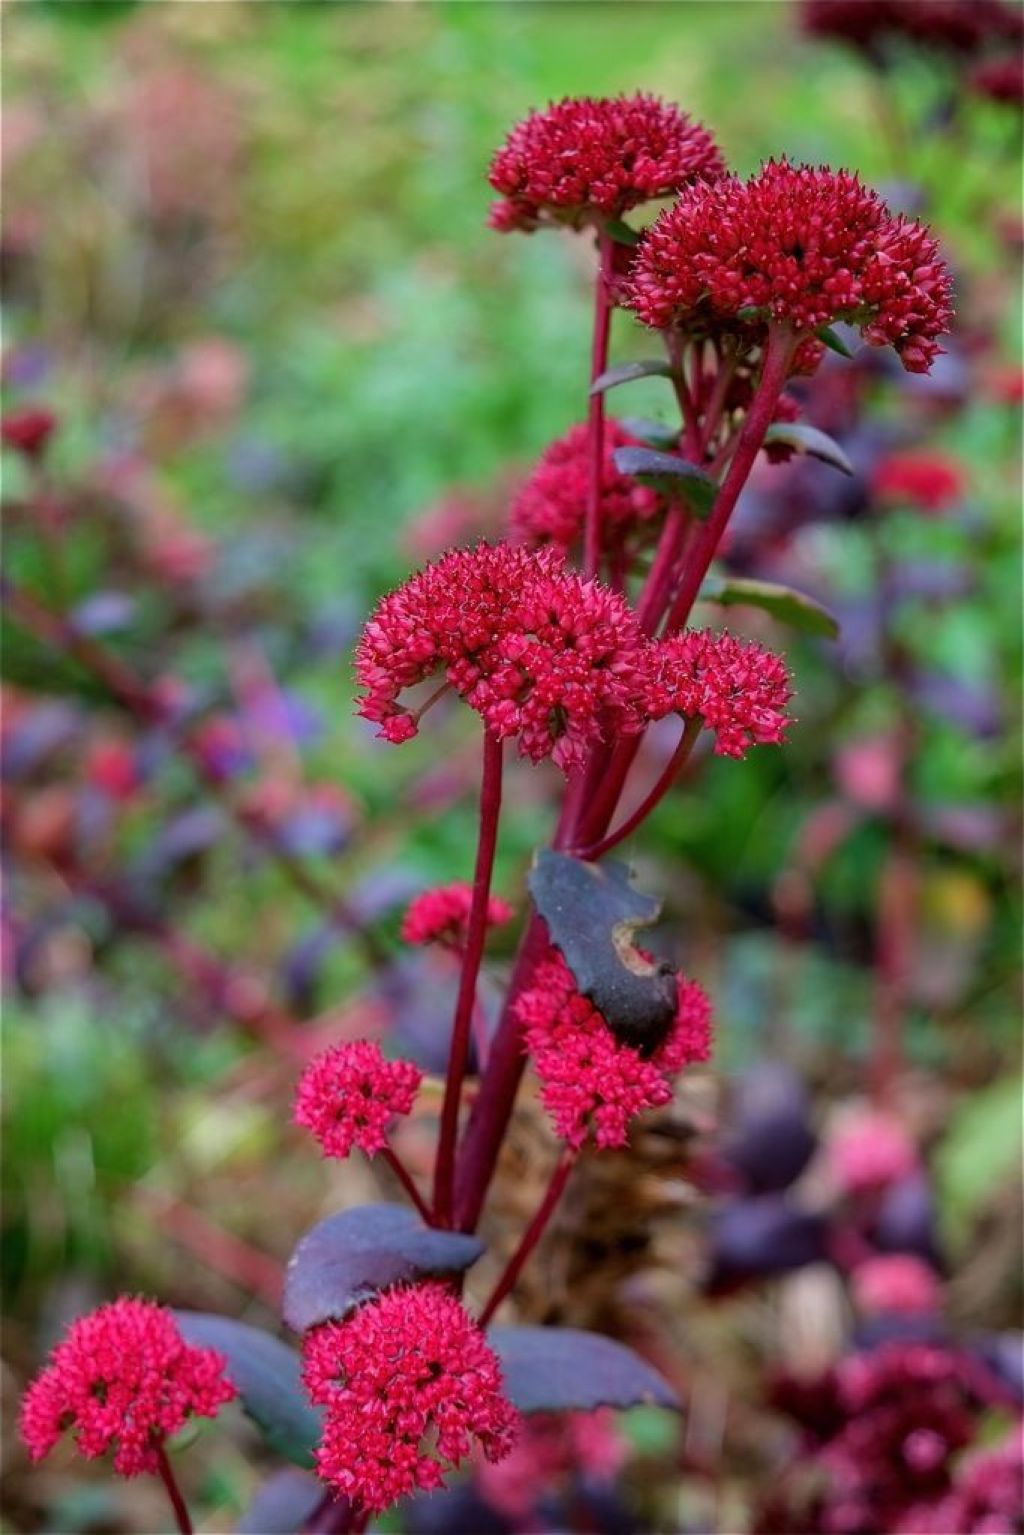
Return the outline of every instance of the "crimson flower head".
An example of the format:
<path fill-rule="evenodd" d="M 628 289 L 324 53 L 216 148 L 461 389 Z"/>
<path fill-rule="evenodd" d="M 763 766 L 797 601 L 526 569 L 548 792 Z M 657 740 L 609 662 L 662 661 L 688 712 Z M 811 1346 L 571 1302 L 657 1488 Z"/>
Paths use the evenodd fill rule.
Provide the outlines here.
<path fill-rule="evenodd" d="M 319 1474 L 338 1493 L 377 1514 L 417 1489 L 432 1491 L 444 1486 L 445 1470 L 459 1466 L 477 1443 L 488 1460 L 498 1461 L 514 1447 L 519 1416 L 504 1395 L 500 1365 L 482 1331 L 451 1292 L 441 1283 L 425 1283 L 383 1292 L 341 1321 L 330 1321 L 306 1333 L 303 1344 L 303 1377 L 313 1402 L 325 1408 L 324 1433 L 315 1455 Z"/>
<path fill-rule="evenodd" d="M 906 503 L 924 512 L 935 513 L 945 511 L 962 500 L 966 490 L 966 479 L 962 465 L 956 460 L 938 451 L 908 451 L 890 454 L 879 461 L 872 474 L 871 489 L 875 496 L 885 501 Z"/>
<path fill-rule="evenodd" d="M 586 424 L 578 424 L 549 445 L 515 497 L 510 512 L 510 532 L 515 542 L 535 546 L 550 543 L 568 549 L 581 538 L 585 521 L 588 478 Z M 606 548 L 637 532 L 651 529 L 667 509 L 666 498 L 617 471 L 613 454 L 620 447 L 640 444 L 612 418 L 605 423 L 599 518 L 602 541 Z"/>
<path fill-rule="evenodd" d="M 41 458 L 52 435 L 58 424 L 56 415 L 45 407 L 26 405 L 5 414 L 0 422 L 0 437 L 5 445 L 21 453 L 27 458 L 34 460 Z"/>
<path fill-rule="evenodd" d="M 696 178 L 720 175 L 724 168 L 722 156 L 709 132 L 679 109 L 646 93 L 612 98 L 567 98 L 518 122 L 491 162 L 489 182 L 504 198 L 492 207 L 491 226 L 499 231 L 532 231 L 546 218 L 576 227 L 599 218 L 616 219 L 643 202 L 672 195 Z"/>
<path fill-rule="evenodd" d="M 1024 1506 L 1024 1423 L 1018 1421 L 996 1447 L 971 1450 L 957 1462 L 952 1489 L 943 1497 L 931 1503 L 915 1505 L 899 1527 L 899 1535 L 949 1535 L 953 1530 L 960 1535 L 1012 1535 L 1021 1528 L 1021 1511 Z"/>
<path fill-rule="evenodd" d="M 412 900 L 402 921 L 401 936 L 405 943 L 421 945 L 436 942 L 459 949 L 465 944 L 472 897 L 472 886 L 464 882 L 454 882 L 448 885 L 424 891 Z M 503 925 L 513 918 L 513 908 L 497 896 L 491 896 L 488 902 L 487 927 Z"/>
<path fill-rule="evenodd" d="M 578 1149 L 591 1133 L 599 1149 L 626 1146 L 631 1118 L 645 1109 L 665 1106 L 672 1099 L 672 1079 L 688 1064 L 708 1060 L 711 1046 L 711 1013 L 709 1000 L 699 985 L 679 975 L 677 1013 L 667 1038 L 649 1057 L 616 1039 L 605 1017 L 578 991 L 572 972 L 559 951 L 553 947 L 534 972 L 531 985 L 517 997 L 516 1009 L 541 1087 L 541 1099 L 561 1137 Z"/>
<path fill-rule="evenodd" d="M 520 754 L 536 762 L 550 756 L 565 773 L 583 762 L 588 747 L 607 733 L 633 734 L 642 724 L 635 700 L 646 640 L 625 600 L 599 583 L 582 579 L 555 549 L 530 550 L 482 543 L 472 550 L 452 550 L 380 601 L 364 630 L 356 652 L 355 670 L 364 691 L 358 712 L 381 725 L 380 734 L 395 743 L 416 735 L 419 716 L 403 707 L 399 695 L 441 670 L 448 684 L 481 716 L 487 730 L 500 739 L 517 737 Z"/>
<path fill-rule="evenodd" d="M 423 1076 L 421 1070 L 411 1062 L 386 1060 L 376 1042 L 360 1040 L 331 1047 L 317 1055 L 304 1070 L 296 1094 L 294 1122 L 310 1131 L 319 1140 L 325 1157 L 346 1158 L 354 1145 L 370 1156 L 385 1148 L 389 1124 L 395 1116 L 410 1113 Z"/>
<path fill-rule="evenodd" d="M 660 719 L 675 711 L 686 718 L 700 717 L 716 734 L 715 753 L 741 759 L 752 744 L 782 744 L 789 721 L 785 708 L 791 695 L 788 672 L 781 658 L 753 642 L 745 643 L 726 632 L 686 630 L 668 637 L 651 647 L 645 701 L 650 719 Z"/>
<path fill-rule="evenodd" d="M 891 214 L 882 200 L 853 174 L 781 161 L 771 161 L 747 181 L 729 177 L 691 187 L 649 229 L 641 242 L 626 287 L 626 302 L 649 327 L 709 330 L 731 325 L 739 330 L 757 320 L 787 324 L 808 340 L 819 328 L 841 320 L 858 326 L 868 344 L 894 346 L 908 372 L 928 372 L 951 320 L 951 280 L 934 239 L 919 222 Z"/>
<path fill-rule="evenodd" d="M 178 1432 L 192 1415 L 212 1417 L 238 1394 L 234 1385 L 224 1377 L 225 1358 L 215 1350 L 187 1345 L 172 1314 L 162 1306 L 140 1298 L 121 1297 L 74 1321 L 51 1355 L 50 1362 L 28 1387 L 21 1404 L 20 1433 L 34 1462 L 46 1457 L 66 1429 L 73 1428 L 79 1453 L 92 1460 L 113 1449 L 115 1470 L 126 1478 L 157 1470 L 162 1441 Z"/>

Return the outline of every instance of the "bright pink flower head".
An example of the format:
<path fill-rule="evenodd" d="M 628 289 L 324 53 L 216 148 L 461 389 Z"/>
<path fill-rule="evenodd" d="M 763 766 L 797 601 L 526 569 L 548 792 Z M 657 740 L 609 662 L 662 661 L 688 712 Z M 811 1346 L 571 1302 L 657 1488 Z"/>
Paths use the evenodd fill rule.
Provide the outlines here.
<path fill-rule="evenodd" d="M 576 227 L 596 217 L 617 218 L 645 201 L 672 195 L 696 178 L 720 175 L 725 166 L 711 135 L 678 108 L 644 93 L 614 98 L 568 98 L 532 114 L 515 126 L 494 157 L 489 174 L 490 185 L 504 198 L 492 208 L 491 226 L 501 232 L 535 229 L 544 215 Z"/>
<path fill-rule="evenodd" d="M 843 1192 L 853 1194 L 879 1191 L 914 1172 L 919 1167 L 916 1147 L 902 1124 L 884 1113 L 864 1110 L 849 1118 L 836 1128 L 828 1143 L 828 1158 L 835 1181 Z"/>
<path fill-rule="evenodd" d="M 649 677 L 646 690 L 646 707 L 651 718 L 660 719 L 675 711 L 687 718 L 699 717 L 716 733 L 715 752 L 741 759 L 752 744 L 781 744 L 790 721 L 785 710 L 791 694 L 788 672 L 780 657 L 753 642 L 745 643 L 726 632 L 687 630 L 656 643 L 649 652 Z"/>
<path fill-rule="evenodd" d="M 580 423 L 549 445 L 513 500 L 510 515 L 511 536 L 516 542 L 535 546 L 551 542 L 568 550 L 582 535 L 586 512 L 588 475 L 587 462 L 587 426 Z M 601 484 L 600 529 L 605 547 L 653 524 L 667 509 L 666 498 L 617 471 L 613 455 L 618 447 L 639 445 L 637 441 L 611 418 L 606 422 Z"/>
<path fill-rule="evenodd" d="M 423 1076 L 421 1070 L 411 1062 L 387 1060 L 376 1043 L 362 1040 L 331 1047 L 317 1055 L 304 1070 L 297 1089 L 293 1121 L 308 1130 L 318 1139 L 326 1157 L 346 1158 L 354 1145 L 370 1156 L 386 1147 L 388 1126 L 395 1116 L 410 1113 Z"/>
<path fill-rule="evenodd" d="M 932 237 L 920 223 L 890 214 L 882 200 L 850 173 L 772 160 L 747 182 L 731 177 L 689 188 L 647 231 L 633 264 L 626 301 L 649 327 L 712 329 L 766 320 L 786 323 L 805 334 L 841 319 L 857 325 L 869 344 L 894 346 L 908 372 L 927 372 L 951 321 L 951 280 Z"/>
<path fill-rule="evenodd" d="M 420 945 L 436 942 L 460 949 L 465 944 L 472 897 L 472 886 L 464 882 L 455 882 L 448 885 L 428 890 L 415 897 L 405 912 L 400 935 L 405 943 Z M 512 907 L 494 895 L 488 900 L 487 927 L 494 927 L 507 923 L 514 915 Z"/>
<path fill-rule="evenodd" d="M 123 1296 L 76 1320 L 52 1352 L 49 1364 L 28 1387 L 21 1404 L 20 1433 L 34 1462 L 47 1455 L 65 1430 L 73 1427 L 78 1451 L 89 1460 L 114 1449 L 114 1470 L 127 1477 L 157 1470 L 157 1452 L 166 1438 L 177 1433 L 192 1415 L 215 1417 L 220 1407 L 237 1395 L 235 1386 L 222 1375 L 227 1361 L 215 1350 L 188 1346 L 170 1312 L 154 1302 Z"/>
<path fill-rule="evenodd" d="M 935 1312 L 939 1306 L 941 1294 L 940 1283 L 933 1269 L 921 1259 L 911 1254 L 885 1254 L 871 1257 L 859 1264 L 851 1276 L 851 1285 L 854 1302 L 859 1312 L 869 1316 L 887 1313 L 911 1315 Z"/>
<path fill-rule="evenodd" d="M 29 459 L 37 459 L 41 457 L 58 423 L 55 414 L 44 407 L 24 406 L 5 414 L 0 422 L 0 437 L 5 445 L 21 453 Z"/>
<path fill-rule="evenodd" d="M 338 1493 L 377 1513 L 416 1490 L 435 1490 L 443 1486 L 446 1469 L 459 1466 L 477 1443 L 489 1460 L 499 1460 L 512 1449 L 520 1420 L 504 1395 L 500 1366 L 482 1331 L 443 1283 L 426 1283 L 381 1293 L 343 1321 L 327 1323 L 308 1332 L 303 1342 L 304 1380 L 313 1402 L 326 1408 L 323 1439 L 315 1455 L 319 1474 Z"/>
<path fill-rule="evenodd" d="M 872 491 L 880 500 L 909 504 L 924 512 L 939 513 L 957 504 L 965 493 L 966 479 L 963 467 L 959 462 L 940 452 L 929 451 L 907 452 L 889 454 L 878 462 L 872 476 Z"/>
<path fill-rule="evenodd" d="M 688 1064 L 708 1060 L 711 1047 L 711 1009 L 706 995 L 697 983 L 678 976 L 678 1012 L 665 1042 L 647 1058 L 616 1039 L 604 1016 L 577 990 L 573 974 L 558 950 L 552 948 L 533 974 L 532 983 L 517 999 L 516 1009 L 541 1087 L 541 1100 L 554 1122 L 557 1133 L 575 1148 L 582 1146 L 591 1132 L 599 1149 L 627 1145 L 630 1120 L 644 1109 L 666 1106 L 672 1097 L 671 1080 Z"/>
<path fill-rule="evenodd" d="M 589 746 L 607 735 L 635 732 L 642 723 L 636 706 L 637 680 L 646 642 L 625 599 L 594 581 L 584 581 L 553 548 L 533 551 L 502 544 L 481 544 L 472 550 L 452 550 L 380 601 L 365 628 L 356 652 L 356 673 L 364 692 L 358 712 L 381 725 L 380 735 L 395 742 L 416 734 L 417 718 L 399 703 L 401 693 L 439 670 L 498 738 L 517 737 L 520 754 L 536 762 L 550 756 L 566 773 L 583 761 Z"/>
<path fill-rule="evenodd" d="M 995 1448 L 970 1451 L 957 1463 L 952 1491 L 932 1504 L 915 1506 L 899 1526 L 898 1535 L 1007 1535 L 1017 1535 L 1021 1528 L 1024 1505 L 1024 1425 L 1018 1422 Z"/>

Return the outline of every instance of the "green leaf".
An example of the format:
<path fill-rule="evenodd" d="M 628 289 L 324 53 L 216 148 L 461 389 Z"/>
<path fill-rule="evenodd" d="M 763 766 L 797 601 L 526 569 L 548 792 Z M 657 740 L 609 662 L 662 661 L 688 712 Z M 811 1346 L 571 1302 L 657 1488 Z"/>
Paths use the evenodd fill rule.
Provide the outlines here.
<path fill-rule="evenodd" d="M 808 595 L 779 584 L 750 579 L 730 577 L 715 577 L 707 579 L 701 588 L 700 600 L 714 602 L 723 606 L 744 605 L 758 607 L 789 627 L 834 639 L 839 635 L 839 623 L 826 608 Z"/>
<path fill-rule="evenodd" d="M 667 967 L 647 961 L 634 944 L 636 929 L 656 923 L 662 907 L 659 900 L 633 888 L 631 868 L 621 862 L 592 863 L 549 849 L 538 851 L 527 881 L 534 905 L 546 924 L 552 942 L 561 951 L 581 993 L 593 1001 L 618 1039 L 646 1055 L 657 1049 L 671 1026 L 677 1007 L 676 979 Z"/>
<path fill-rule="evenodd" d="M 301 1384 L 299 1356 L 275 1336 L 247 1324 L 215 1314 L 185 1311 L 174 1311 L 183 1337 L 192 1345 L 215 1349 L 227 1358 L 226 1376 L 236 1385 L 244 1409 L 261 1430 L 273 1450 L 303 1469 L 313 1467 L 313 1451 L 321 1435 L 321 1414 L 311 1406 Z"/>
<path fill-rule="evenodd" d="M 846 343 L 832 327 L 822 326 L 815 333 L 818 339 L 824 343 L 826 347 L 844 358 L 851 359 L 854 355 Z"/>
<path fill-rule="evenodd" d="M 605 220 L 604 231 L 609 237 L 617 243 L 632 247 L 638 245 L 641 239 L 641 234 L 622 220 L 618 219 Z"/>
<path fill-rule="evenodd" d="M 588 392 L 592 395 L 600 394 L 625 383 L 647 377 L 660 377 L 671 378 L 674 372 L 668 360 L 654 359 L 646 359 L 620 365 L 604 372 L 595 379 Z"/>
<path fill-rule="evenodd" d="M 703 518 L 709 514 L 718 491 L 717 485 L 703 469 L 674 454 L 668 454 L 644 447 L 627 446 L 616 449 L 613 455 L 615 466 L 620 473 L 650 485 L 667 495 L 685 497 L 698 517 Z"/>
<path fill-rule="evenodd" d="M 1024 1086 L 1018 1077 L 998 1081 L 964 1102 L 955 1112 L 934 1159 L 942 1228 L 955 1249 L 963 1251 L 969 1242 L 977 1222 L 1001 1192 L 1009 1192 L 1008 1182 L 1015 1178 L 1020 1167 L 1022 1135 L 1022 1105 Z"/>
<path fill-rule="evenodd" d="M 777 422 L 769 426 L 764 439 L 766 444 L 779 443 L 791 446 L 795 451 L 820 459 L 849 475 L 854 475 L 854 468 L 843 449 L 828 434 L 808 424 L 797 422 Z"/>
<path fill-rule="evenodd" d="M 637 438 L 654 448 L 665 450 L 672 449 L 678 445 L 680 435 L 679 428 L 649 418 L 639 417 L 625 417 L 619 419 L 619 425 L 632 436 Z"/>

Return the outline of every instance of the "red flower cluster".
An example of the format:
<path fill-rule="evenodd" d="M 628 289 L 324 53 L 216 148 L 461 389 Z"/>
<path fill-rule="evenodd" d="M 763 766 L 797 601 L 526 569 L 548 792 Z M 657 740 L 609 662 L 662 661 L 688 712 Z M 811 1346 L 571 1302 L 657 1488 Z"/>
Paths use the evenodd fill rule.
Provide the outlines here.
<path fill-rule="evenodd" d="M 309 1130 L 320 1143 L 325 1157 L 346 1158 L 354 1145 L 370 1156 L 386 1147 L 388 1126 L 394 1116 L 409 1114 L 422 1079 L 422 1071 L 411 1062 L 386 1060 L 377 1044 L 363 1040 L 331 1047 L 317 1055 L 307 1066 L 298 1084 L 293 1122 Z"/>
<path fill-rule="evenodd" d="M 841 1192 L 854 1195 L 877 1192 L 915 1171 L 918 1165 L 916 1148 L 900 1122 L 883 1113 L 867 1110 L 850 1117 L 838 1127 L 829 1140 L 827 1150 L 831 1173 Z"/>
<path fill-rule="evenodd" d="M 916 1505 L 900 1523 L 898 1535 L 975 1535 L 1016 1535 L 1021 1528 L 1024 1505 L 1024 1426 L 1018 1422 L 998 1447 L 969 1453 L 958 1464 L 952 1490 L 932 1505 Z"/>
<path fill-rule="evenodd" d="M 969 87 L 976 93 L 992 101 L 1018 107 L 1024 106 L 1024 64 L 1019 53 L 983 61 L 972 70 L 968 80 Z"/>
<path fill-rule="evenodd" d="M 785 709 L 791 694 L 787 669 L 779 657 L 755 643 L 744 643 L 726 632 L 687 630 L 669 637 L 652 647 L 644 705 L 651 719 L 660 719 L 675 711 L 687 718 L 700 717 L 716 734 L 715 752 L 741 759 L 752 744 L 781 744 L 789 722 Z"/>
<path fill-rule="evenodd" d="M 477 1441 L 488 1460 L 499 1460 L 514 1447 L 519 1415 L 503 1395 L 501 1369 L 482 1332 L 449 1289 L 437 1282 L 383 1292 L 342 1322 L 329 1322 L 307 1333 L 303 1342 L 304 1380 L 313 1402 L 326 1409 L 323 1439 L 315 1455 L 319 1474 L 340 1494 L 377 1513 L 417 1489 L 432 1490 L 443 1487 L 446 1468 L 459 1466 Z"/>
<path fill-rule="evenodd" d="M 674 194 L 695 178 L 720 175 L 725 164 L 709 132 L 677 108 L 645 93 L 614 98 L 568 98 L 532 114 L 515 126 L 492 162 L 488 180 L 504 199 L 492 207 L 490 225 L 501 232 L 536 229 L 544 215 L 576 227 L 595 217 L 618 218 L 642 202 Z"/>
<path fill-rule="evenodd" d="M 0 423 L 0 440 L 7 446 L 21 453 L 30 460 L 41 457 L 57 424 L 57 417 L 45 407 L 23 406 L 4 415 Z"/>
<path fill-rule="evenodd" d="M 627 1145 L 630 1120 L 644 1109 L 665 1106 L 672 1098 L 671 1079 L 688 1064 L 708 1060 L 711 1046 L 711 1016 L 709 1000 L 698 984 L 678 976 L 678 1010 L 668 1037 L 649 1058 L 617 1040 L 603 1015 L 577 990 L 574 976 L 558 950 L 553 948 L 535 970 L 530 987 L 522 992 L 514 1005 L 541 1085 L 541 1098 L 559 1133 L 573 1148 L 582 1146 L 591 1132 L 599 1149 Z"/>
<path fill-rule="evenodd" d="M 448 885 L 424 891 L 412 900 L 405 914 L 401 929 L 402 940 L 407 943 L 421 945 L 437 942 L 460 949 L 466 942 L 468 920 L 472 901 L 472 886 L 464 882 L 455 882 Z M 514 915 L 513 908 L 495 895 L 488 900 L 487 925 L 492 928 L 507 923 Z"/>
<path fill-rule="evenodd" d="M 872 474 L 871 487 L 873 494 L 880 499 L 906 503 L 926 512 L 937 513 L 957 504 L 966 491 L 966 480 L 962 464 L 944 454 L 930 451 L 907 452 L 889 454 L 879 461 Z"/>
<path fill-rule="evenodd" d="M 938 1279 L 933 1269 L 921 1259 L 911 1254 L 895 1253 L 872 1256 L 858 1265 L 851 1276 L 852 1295 L 857 1309 L 865 1315 L 894 1314 L 910 1315 L 932 1313 L 938 1309 L 941 1291 Z"/>
<path fill-rule="evenodd" d="M 49 1365 L 35 1378 L 22 1399 L 20 1433 L 34 1462 L 47 1455 L 67 1428 L 74 1428 L 78 1452 L 91 1460 L 113 1448 L 115 1471 L 127 1477 L 157 1470 L 157 1453 L 166 1437 L 176 1434 L 192 1415 L 215 1417 L 220 1407 L 237 1395 L 235 1386 L 223 1376 L 226 1361 L 216 1350 L 187 1346 L 170 1311 L 140 1298 L 122 1297 L 75 1321 L 52 1353 Z"/>
<path fill-rule="evenodd" d="M 1019 35 L 1020 14 L 1000 0 L 805 0 L 801 17 L 806 30 L 815 35 L 836 38 L 881 61 L 892 43 L 901 41 L 956 54 L 971 54 L 991 40 L 1011 40 Z"/>
<path fill-rule="evenodd" d="M 365 692 L 359 713 L 380 724 L 383 737 L 396 742 L 416 734 L 418 719 L 398 702 L 400 694 L 443 667 L 447 680 L 498 738 L 517 737 L 520 753 L 536 762 L 549 756 L 566 772 L 583 762 L 588 747 L 609 732 L 616 737 L 637 731 L 641 722 L 634 703 L 645 640 L 624 598 L 567 568 L 559 551 L 481 544 L 473 550 L 452 550 L 381 601 L 365 628 L 356 653 L 356 673 Z"/>
<path fill-rule="evenodd" d="M 732 176 L 690 188 L 653 224 L 640 245 L 626 289 L 626 302 L 648 326 L 713 329 L 764 319 L 787 322 L 799 332 L 812 332 L 839 319 L 858 325 L 870 345 L 893 345 L 909 372 L 927 372 L 951 320 L 951 281 L 934 240 L 919 222 L 891 215 L 882 200 L 853 174 L 771 161 L 746 183 Z"/>
<path fill-rule="evenodd" d="M 550 543 L 569 549 L 582 535 L 586 512 L 588 473 L 586 424 L 578 424 L 549 445 L 513 500 L 510 515 L 510 530 L 514 541 L 532 546 Z M 614 451 L 620 447 L 640 444 L 611 418 L 605 424 L 599 517 L 602 537 L 605 547 L 644 527 L 650 527 L 667 509 L 667 501 L 658 493 L 619 473 L 614 464 Z"/>

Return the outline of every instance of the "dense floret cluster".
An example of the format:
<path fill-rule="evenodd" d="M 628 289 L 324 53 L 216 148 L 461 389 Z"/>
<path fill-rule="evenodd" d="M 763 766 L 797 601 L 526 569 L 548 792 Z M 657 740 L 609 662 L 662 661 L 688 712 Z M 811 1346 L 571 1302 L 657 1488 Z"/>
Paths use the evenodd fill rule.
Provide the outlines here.
<path fill-rule="evenodd" d="M 576 227 L 596 217 L 617 218 L 645 201 L 673 195 L 695 178 L 715 176 L 725 169 L 721 155 L 709 132 L 676 107 L 645 93 L 614 98 L 568 98 L 530 115 L 514 127 L 492 161 L 488 179 L 503 199 L 492 207 L 491 224 L 497 231 L 534 230 L 546 215 Z"/>
<path fill-rule="evenodd" d="M 513 500 L 510 513 L 510 530 L 513 541 L 533 546 L 550 543 L 569 549 L 582 537 L 586 513 L 588 475 L 587 426 L 580 423 L 549 445 Z M 667 508 L 666 498 L 615 469 L 614 455 L 616 448 L 641 445 L 613 419 L 605 422 L 599 519 L 602 541 L 605 549 L 640 531 L 653 529 Z"/>
<path fill-rule="evenodd" d="M 541 1087 L 541 1098 L 560 1136 L 577 1149 L 591 1134 L 600 1149 L 626 1145 L 632 1118 L 645 1109 L 665 1106 L 672 1098 L 672 1079 L 688 1064 L 708 1060 L 711 1048 L 711 1009 L 707 996 L 698 984 L 679 976 L 677 1014 L 665 1041 L 647 1059 L 636 1049 L 617 1040 L 604 1016 L 578 990 L 572 973 L 559 951 L 552 948 L 533 974 L 531 985 L 517 998 L 516 1009 Z"/>
<path fill-rule="evenodd" d="M 382 1293 L 343 1321 L 327 1323 L 307 1333 L 303 1345 L 303 1377 L 313 1402 L 325 1409 L 324 1433 L 315 1457 L 319 1474 L 337 1493 L 376 1513 L 417 1489 L 432 1490 L 443 1487 L 446 1468 L 458 1466 L 477 1444 L 489 1460 L 499 1460 L 514 1447 L 519 1416 L 503 1394 L 501 1368 L 483 1333 L 450 1291 L 438 1283 L 426 1283 Z"/>
<path fill-rule="evenodd" d="M 386 1147 L 388 1127 L 395 1116 L 410 1113 L 422 1079 L 422 1071 L 410 1061 L 386 1059 L 376 1043 L 364 1040 L 333 1046 L 317 1055 L 305 1069 L 298 1085 L 293 1121 L 311 1132 L 321 1145 L 325 1157 L 347 1158 L 354 1145 L 371 1156 Z"/>
<path fill-rule="evenodd" d="M 73 1429 L 78 1452 L 91 1460 L 113 1449 L 115 1470 L 126 1478 L 158 1470 L 158 1453 L 165 1439 L 179 1432 L 192 1415 L 212 1417 L 238 1393 L 224 1375 L 225 1357 L 211 1349 L 187 1345 L 171 1312 L 154 1302 L 124 1296 L 75 1321 L 52 1353 L 50 1361 L 27 1389 L 21 1407 L 20 1432 L 33 1460 L 46 1457 L 66 1430 Z"/>
<path fill-rule="evenodd" d="M 882 200 L 852 173 L 792 164 L 773 160 L 746 182 L 731 176 L 688 189 L 654 224 L 641 243 L 627 287 L 626 301 L 649 327 L 710 330 L 759 318 L 784 323 L 808 334 L 841 319 L 858 326 L 870 345 L 893 345 L 909 372 L 928 372 L 951 318 L 951 281 L 934 239 L 919 222 L 890 214 Z"/>
<path fill-rule="evenodd" d="M 408 944 L 422 945 L 436 942 L 460 949 L 465 944 L 472 899 L 472 886 L 464 882 L 454 882 L 448 885 L 424 891 L 413 899 L 404 916 L 401 929 L 402 940 Z M 487 926 L 495 927 L 510 921 L 514 914 L 512 907 L 498 897 L 490 896 L 487 908 Z"/>
<path fill-rule="evenodd" d="M 480 544 L 473 550 L 452 550 L 381 601 L 366 626 L 356 653 L 356 671 L 364 692 L 359 712 L 380 724 L 384 738 L 400 742 L 417 733 L 417 717 L 399 703 L 401 693 L 439 670 L 499 739 L 516 737 L 520 753 L 536 762 L 550 756 L 566 773 L 583 762 L 588 746 L 606 737 L 634 733 L 641 725 L 635 698 L 645 642 L 635 617 L 622 597 L 594 581 L 584 581 L 553 548 L 532 551 L 503 544 Z"/>
<path fill-rule="evenodd" d="M 789 674 L 780 657 L 753 642 L 743 642 L 726 632 L 715 633 L 708 630 L 684 630 L 652 647 L 644 704 L 650 719 L 660 719 L 675 711 L 686 718 L 700 717 L 715 734 L 715 753 L 741 759 L 752 744 L 781 744 L 790 721 L 785 709 L 791 694 Z"/>

